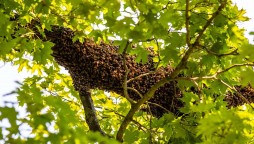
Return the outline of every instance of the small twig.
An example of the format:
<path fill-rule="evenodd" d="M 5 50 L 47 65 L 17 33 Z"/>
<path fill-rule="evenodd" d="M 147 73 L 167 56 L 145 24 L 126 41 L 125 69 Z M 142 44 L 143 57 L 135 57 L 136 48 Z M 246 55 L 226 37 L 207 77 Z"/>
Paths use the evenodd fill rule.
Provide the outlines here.
<path fill-rule="evenodd" d="M 238 51 L 237 53 L 238 49 L 236 49 L 231 52 L 222 54 L 214 52 L 210 50 L 204 46 L 202 46 L 206 51 L 208 53 L 214 55 L 218 57 L 221 57 L 231 55 L 239 55 Z"/>
<path fill-rule="evenodd" d="M 201 80 L 214 79 L 216 79 L 216 76 L 214 75 L 210 76 L 206 76 L 200 77 L 179 77 L 175 79 L 180 80 L 191 80 L 189 81 Z"/>
<path fill-rule="evenodd" d="M 149 129 L 144 126 L 137 121 L 132 119 L 131 121 L 135 124 L 144 132 L 148 131 Z M 124 118 L 125 116 L 121 114 L 116 111 L 112 110 L 109 110 L 115 113 L 117 115 Z M 144 130 L 145 129 L 147 130 Z"/>
<path fill-rule="evenodd" d="M 201 94 L 201 90 L 198 84 L 195 80 L 192 80 L 192 81 L 196 87 L 198 91 L 197 94 L 199 98 L 200 102 L 202 99 Z"/>
<path fill-rule="evenodd" d="M 142 74 L 139 75 L 135 77 L 128 80 L 127 79 L 127 83 L 129 83 L 133 81 L 143 77 L 146 76 L 151 75 L 149 74 L 154 74 L 156 72 L 154 71 L 150 71 L 150 72 Z"/>
<path fill-rule="evenodd" d="M 139 91 L 134 88 L 128 87 L 126 88 L 130 90 L 131 90 L 138 94 L 141 99 L 143 96 Z"/>
<path fill-rule="evenodd" d="M 82 106 L 81 103 L 76 102 L 72 100 L 65 98 L 65 97 L 58 94 L 49 90 L 45 89 L 44 90 L 53 96 L 59 97 L 60 98 L 65 101 L 72 103 L 77 106 L 81 107 Z"/>
<path fill-rule="evenodd" d="M 6 104 L 10 104 L 14 105 L 18 104 L 18 102 L 6 101 L 5 99 L 3 102 Z"/>
<path fill-rule="evenodd" d="M 167 112 L 169 113 L 171 112 L 164 107 L 158 104 L 151 102 L 147 101 L 149 102 L 146 103 L 154 105 L 161 108 Z M 137 90 L 134 88 L 128 87 L 126 88 L 135 92 L 139 95 L 140 98 L 143 98 L 143 95 Z"/>
<path fill-rule="evenodd" d="M 171 112 L 164 107 L 156 103 L 150 102 L 149 101 L 146 103 L 154 105 L 158 107 L 159 107 L 164 110 L 168 113 L 173 113 Z"/>

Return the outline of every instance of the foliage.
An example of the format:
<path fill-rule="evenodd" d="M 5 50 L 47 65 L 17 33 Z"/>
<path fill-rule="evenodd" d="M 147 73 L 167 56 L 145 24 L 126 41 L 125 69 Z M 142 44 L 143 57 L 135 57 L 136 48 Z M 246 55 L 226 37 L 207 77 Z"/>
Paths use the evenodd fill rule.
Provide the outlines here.
<path fill-rule="evenodd" d="M 237 93 L 234 86 L 240 85 L 245 86 L 249 85 L 254 86 L 254 73 L 253 68 L 254 64 L 254 48 L 243 35 L 244 30 L 237 27 L 236 23 L 248 20 L 244 10 L 240 10 L 229 0 L 211 0 L 207 1 L 199 0 L 185 1 L 181 0 L 173 1 L 162 0 L 158 1 L 141 1 L 133 0 L 125 1 L 103 0 L 94 1 L 90 0 L 7 0 L 0 0 L 0 59 L 4 62 L 11 62 L 19 67 L 17 71 L 26 70 L 32 75 L 25 79 L 15 91 L 18 101 L 18 105 L 26 109 L 26 116 L 20 118 L 18 108 L 6 106 L 0 108 L 0 120 L 8 120 L 10 127 L 1 127 L 0 139 L 8 143 L 92 143 L 96 142 L 111 143 L 119 143 L 115 138 L 125 117 L 133 107 L 125 98 L 113 93 L 105 94 L 103 90 L 92 90 L 93 99 L 101 127 L 109 136 L 103 136 L 96 132 L 91 132 L 86 124 L 82 104 L 79 99 L 79 93 L 74 90 L 71 77 L 62 70 L 51 55 L 53 42 L 42 40 L 32 28 L 27 26 L 37 20 L 41 22 L 41 28 L 36 24 L 36 30 L 45 38 L 45 30 L 51 30 L 53 24 L 69 28 L 75 32 L 75 36 L 73 40 L 83 42 L 85 38 L 91 38 L 98 43 L 102 40 L 109 43 L 114 39 L 114 44 L 120 46 L 119 52 L 136 55 L 136 62 L 146 63 L 149 52 L 155 54 L 154 61 L 158 63 L 158 67 L 170 65 L 175 69 L 170 78 L 176 78 L 180 87 L 184 91 L 181 99 L 186 105 L 180 110 L 184 115 L 178 116 L 169 113 L 160 118 L 156 118 L 142 111 L 135 112 L 153 95 L 152 91 L 147 94 L 147 98 L 137 106 L 131 118 L 131 123 L 126 125 L 123 138 L 125 143 L 238 143 L 253 143 L 254 114 L 253 105 L 247 103 L 238 107 L 227 108 L 227 104 L 223 100 L 228 91 Z M 23 124 L 31 128 L 30 137 L 24 137 L 20 128 Z M 127 41 L 137 48 L 124 49 Z M 170 80 L 165 80 L 155 85 L 156 89 Z M 198 93 L 187 91 L 193 86 L 198 89 Z M 181 73 L 186 77 L 177 77 Z M 4 130 L 9 134 L 3 135 Z"/>

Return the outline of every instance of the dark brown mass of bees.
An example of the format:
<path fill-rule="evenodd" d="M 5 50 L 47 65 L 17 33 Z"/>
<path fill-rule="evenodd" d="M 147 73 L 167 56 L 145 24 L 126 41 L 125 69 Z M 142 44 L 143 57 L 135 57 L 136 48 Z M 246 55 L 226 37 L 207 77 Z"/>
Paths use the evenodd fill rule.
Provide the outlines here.
<path fill-rule="evenodd" d="M 123 96 L 123 88 L 122 86 L 125 72 L 124 68 L 123 59 L 123 55 L 117 53 L 118 47 L 102 43 L 98 45 L 91 41 L 87 39 L 84 43 L 76 42 L 73 43 L 72 39 L 74 34 L 71 30 L 57 27 L 53 27 L 51 32 L 46 32 L 47 38 L 51 40 L 56 45 L 52 48 L 53 52 L 53 56 L 57 62 L 68 70 L 73 80 L 74 86 L 77 91 L 93 89 L 97 88 L 103 90 L 112 91 L 117 93 Z M 149 106 L 153 115 L 158 117 L 162 116 L 166 112 L 159 105 L 172 112 L 176 114 L 178 113 L 178 109 L 183 106 L 182 105 L 181 101 L 177 99 L 181 96 L 180 90 L 176 87 L 175 82 L 171 82 L 162 87 L 156 92 L 154 97 L 148 102 L 150 102 Z M 151 75 L 142 77 L 129 83 L 128 82 L 128 87 L 134 88 L 142 94 L 146 93 L 149 88 L 172 71 L 170 67 L 158 69 L 156 73 Z M 155 63 L 152 62 L 152 58 L 149 56 L 149 63 L 145 64 L 135 63 L 135 56 L 127 56 L 126 61 L 129 71 L 128 75 L 128 79 L 133 78 L 142 74 L 155 70 Z M 129 97 L 136 101 L 141 98 L 136 92 L 132 90 L 128 90 Z"/>
<path fill-rule="evenodd" d="M 83 43 L 72 41 L 74 34 L 71 30 L 64 28 L 53 26 L 51 32 L 45 32 L 48 40 L 49 39 L 56 45 L 52 48 L 53 52 L 53 56 L 57 62 L 68 70 L 73 80 L 74 86 L 77 91 L 81 91 L 98 88 L 102 90 L 113 91 L 123 96 L 123 89 L 122 87 L 125 71 L 124 72 L 123 55 L 117 53 L 118 47 L 103 43 L 103 42 L 99 45 L 95 44 L 93 41 L 87 40 Z M 149 105 L 152 115 L 159 117 L 166 113 L 166 109 L 177 115 L 179 114 L 179 109 L 184 105 L 179 99 L 182 95 L 178 87 L 176 87 L 176 82 L 170 82 L 157 90 L 153 98 L 149 101 Z M 169 74 L 172 70 L 170 67 L 158 69 L 156 73 L 149 75 L 128 83 L 128 87 L 134 88 L 142 94 L 146 93 L 149 88 L 161 79 Z M 152 60 L 152 56 L 149 57 L 149 62 L 146 64 L 135 63 L 135 56 L 127 56 L 126 59 L 127 66 L 130 71 L 128 74 L 128 79 L 133 78 L 140 75 L 154 70 L 155 64 Z M 230 107 L 239 105 L 244 103 L 236 94 L 229 93 L 225 99 L 228 103 Z M 238 87 L 238 89 L 250 102 L 254 101 L 254 91 L 251 87 L 244 88 Z M 131 90 L 127 90 L 129 95 L 134 101 L 140 99 L 140 96 L 135 92 Z M 146 107 L 143 111 L 149 111 Z"/>
<path fill-rule="evenodd" d="M 244 105 L 242 104 L 246 103 L 243 99 L 236 94 L 229 92 L 228 92 L 226 97 L 225 98 L 226 102 L 227 101 L 229 109 L 231 107 L 235 107 L 240 105 Z M 245 87 L 239 86 L 237 86 L 235 87 L 238 92 L 242 94 L 242 96 L 243 96 L 250 102 L 254 102 L 254 89 L 249 85 Z"/>

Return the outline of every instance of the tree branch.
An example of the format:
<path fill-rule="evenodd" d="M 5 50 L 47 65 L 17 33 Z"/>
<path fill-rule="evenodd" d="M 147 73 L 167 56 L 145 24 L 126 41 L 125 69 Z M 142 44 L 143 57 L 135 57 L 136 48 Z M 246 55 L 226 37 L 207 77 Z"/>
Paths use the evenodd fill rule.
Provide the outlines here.
<path fill-rule="evenodd" d="M 134 88 L 128 87 L 126 88 L 130 90 L 131 90 L 138 94 L 141 99 L 143 96 L 139 91 Z"/>
<path fill-rule="evenodd" d="M 93 131 L 97 131 L 101 133 L 102 135 L 106 135 L 104 131 L 103 132 L 100 126 L 97 118 L 96 111 L 94 107 L 93 102 L 91 97 L 91 93 L 86 90 L 82 90 L 80 91 L 79 92 L 81 101 L 85 112 L 85 116 L 86 122 L 88 125 L 90 130 Z"/>
<path fill-rule="evenodd" d="M 144 126 L 137 121 L 132 119 L 131 121 L 135 124 L 144 132 L 147 132 L 143 129 L 146 129 L 148 132 L 149 129 Z M 124 118 L 125 116 L 121 114 L 116 111 L 112 110 L 112 112 L 116 113 L 115 114 Z"/>
<path fill-rule="evenodd" d="M 146 103 L 157 106 L 158 107 L 159 107 L 164 110 L 168 113 L 172 113 L 164 107 L 156 103 L 150 102 L 149 101 Z"/>
<path fill-rule="evenodd" d="M 154 94 L 156 90 L 165 84 L 172 80 L 168 77 L 165 78 L 161 80 L 150 88 L 147 93 L 144 94 L 143 98 L 139 100 L 136 104 L 132 105 L 132 106 L 130 110 L 123 121 L 119 129 L 117 134 L 116 139 L 121 142 L 123 141 L 123 136 L 124 132 L 131 120 L 137 110 L 139 110 L 140 106 L 153 97 Z"/>
<path fill-rule="evenodd" d="M 126 63 L 126 51 L 130 43 L 131 42 L 127 41 L 126 45 L 123 51 L 123 60 L 125 73 L 124 75 L 123 88 L 124 96 L 131 104 L 132 106 L 135 102 L 129 97 L 128 93 L 127 88 L 127 79 L 129 71 L 129 70 Z"/>
<path fill-rule="evenodd" d="M 131 109 L 130 110 L 123 121 L 120 127 L 116 137 L 117 140 L 122 142 L 123 140 L 123 136 L 124 132 L 131 120 L 135 113 L 140 107 L 143 104 L 147 101 L 152 98 L 156 90 L 165 84 L 171 81 L 176 77 L 177 77 L 181 70 L 185 68 L 187 64 L 187 61 L 193 51 L 197 45 L 198 45 L 201 38 L 207 28 L 211 23 L 214 19 L 226 5 L 226 1 L 228 0 L 224 0 L 221 4 L 217 10 L 207 22 L 204 26 L 202 30 L 199 32 L 198 36 L 195 41 L 194 44 L 190 45 L 189 49 L 187 51 L 183 57 L 180 63 L 176 66 L 175 70 L 171 73 L 169 77 L 164 78 L 152 86 L 144 96 L 143 98 L 139 100 L 136 104 L 132 105 Z M 186 0 L 187 2 L 189 1 L 187 0 Z"/>
<path fill-rule="evenodd" d="M 236 49 L 231 52 L 222 54 L 218 53 L 216 53 L 210 50 L 204 46 L 202 46 L 206 51 L 209 55 L 210 54 L 214 55 L 218 57 L 221 57 L 231 55 L 239 55 L 238 51 L 237 53 L 238 49 Z"/>
<path fill-rule="evenodd" d="M 150 71 L 150 72 L 142 74 L 128 80 L 127 79 L 127 83 L 129 83 L 133 81 L 143 77 L 146 76 L 151 75 L 149 74 L 154 74 L 156 72 L 154 71 Z"/>
<path fill-rule="evenodd" d="M 199 32 L 195 42 L 194 45 L 195 43 L 198 44 L 205 31 L 207 28 L 212 22 L 215 18 L 215 17 L 219 15 L 219 14 L 226 5 L 227 1 L 228 0 L 223 0 L 225 1 L 222 1 L 220 6 L 218 7 L 217 11 L 213 13 L 211 18 L 209 19 L 208 20 L 200 32 Z"/>
<path fill-rule="evenodd" d="M 180 80 L 193 80 L 191 81 L 199 80 L 212 79 L 216 79 L 217 76 L 226 72 L 230 70 L 231 69 L 235 68 L 235 67 L 250 66 L 254 66 L 254 62 L 252 63 L 247 63 L 239 64 L 235 64 L 223 70 L 219 71 L 218 71 L 214 74 L 209 76 L 197 77 L 179 77 L 175 79 Z"/>
<path fill-rule="evenodd" d="M 218 75 L 226 72 L 233 68 L 237 67 L 246 66 L 254 66 L 254 62 L 252 63 L 247 63 L 239 64 L 235 64 L 223 70 L 217 72 L 216 75 L 217 76 Z"/>

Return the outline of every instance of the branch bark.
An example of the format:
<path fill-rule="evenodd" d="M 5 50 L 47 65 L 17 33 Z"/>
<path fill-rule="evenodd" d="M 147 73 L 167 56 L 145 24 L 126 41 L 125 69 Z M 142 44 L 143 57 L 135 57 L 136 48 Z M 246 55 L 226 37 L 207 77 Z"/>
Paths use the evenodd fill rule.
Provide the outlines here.
<path fill-rule="evenodd" d="M 98 121 L 95 108 L 94 107 L 93 101 L 91 97 L 91 93 L 87 90 L 81 90 L 83 91 L 79 91 L 81 101 L 85 112 L 85 116 L 86 122 L 88 125 L 90 130 L 93 131 L 97 131 L 101 133 L 102 135 L 106 135 L 104 131 L 101 128 Z"/>

